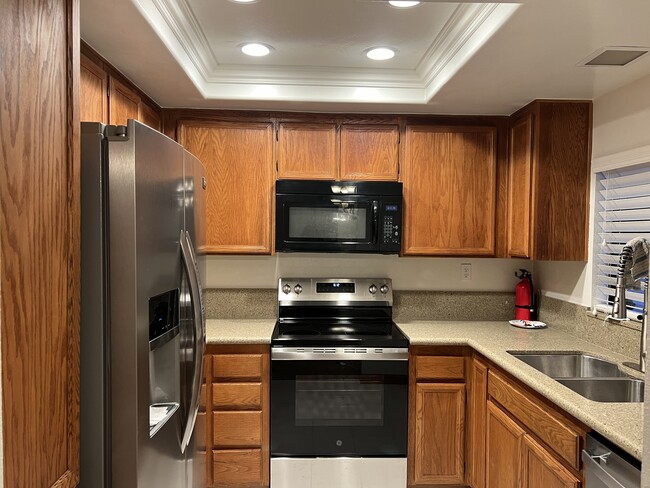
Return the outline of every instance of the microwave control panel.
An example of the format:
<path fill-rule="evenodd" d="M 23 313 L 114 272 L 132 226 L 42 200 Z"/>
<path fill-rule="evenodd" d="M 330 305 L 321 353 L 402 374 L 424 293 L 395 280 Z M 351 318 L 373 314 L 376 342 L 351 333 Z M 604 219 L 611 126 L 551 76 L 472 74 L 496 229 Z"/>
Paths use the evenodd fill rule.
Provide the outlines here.
<path fill-rule="evenodd" d="M 381 252 L 399 252 L 401 248 L 402 222 L 402 206 L 401 202 L 392 203 L 388 202 L 382 202 L 381 215 L 382 215 L 381 224 Z"/>

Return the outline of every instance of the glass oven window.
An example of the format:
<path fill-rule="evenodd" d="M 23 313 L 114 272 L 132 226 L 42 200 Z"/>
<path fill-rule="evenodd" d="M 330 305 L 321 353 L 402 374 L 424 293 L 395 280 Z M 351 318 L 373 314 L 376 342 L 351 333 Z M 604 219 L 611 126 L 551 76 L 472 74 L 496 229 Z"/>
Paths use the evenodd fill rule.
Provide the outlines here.
<path fill-rule="evenodd" d="M 336 206 L 330 207 L 311 207 L 290 206 L 289 211 L 289 238 L 294 239 L 320 239 L 343 240 L 367 240 L 367 208 L 340 203 Z"/>
<path fill-rule="evenodd" d="M 295 426 L 382 426 L 384 422 L 384 378 L 380 375 L 296 375 L 295 386 Z"/>

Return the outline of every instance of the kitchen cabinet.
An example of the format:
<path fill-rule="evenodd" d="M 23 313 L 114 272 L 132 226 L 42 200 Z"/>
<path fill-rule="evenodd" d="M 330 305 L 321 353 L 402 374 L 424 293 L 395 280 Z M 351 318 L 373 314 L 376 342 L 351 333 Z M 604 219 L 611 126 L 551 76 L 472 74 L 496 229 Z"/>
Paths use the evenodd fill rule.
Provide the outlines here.
<path fill-rule="evenodd" d="M 302 122 L 279 122 L 277 136 L 277 170 L 279 179 L 369 180 L 394 181 L 398 180 L 399 128 L 398 124 L 363 124 L 314 121 L 310 123 Z"/>
<path fill-rule="evenodd" d="M 319 179 L 334 180 L 338 179 L 337 154 L 337 125 L 333 123 L 280 123 L 277 134 L 278 144 L 277 175 L 279 179 Z"/>
<path fill-rule="evenodd" d="M 467 416 L 467 483 L 471 488 L 485 488 L 485 462 L 487 410 L 486 411 L 487 393 L 488 365 L 476 357 L 468 359 L 469 369 L 467 385 L 468 389 Z"/>
<path fill-rule="evenodd" d="M 195 155 L 205 166 L 207 183 L 206 206 L 206 246 L 203 252 L 227 254 L 270 254 L 272 250 L 272 216 L 275 175 L 273 160 L 273 124 L 267 123 L 180 121 L 178 131 L 178 140 L 184 147 Z"/>
<path fill-rule="evenodd" d="M 405 230 L 403 248 L 403 255 L 494 256 L 496 239 L 497 185 L 496 128 L 492 127 L 414 126 L 406 127 L 406 146 L 401 178 L 404 184 L 405 216 Z"/>
<path fill-rule="evenodd" d="M 410 370 L 409 455 L 408 477 L 410 486 L 463 485 L 465 478 L 465 388 L 464 356 L 431 356 L 424 352 L 412 354 Z"/>
<path fill-rule="evenodd" d="M 373 180 L 398 181 L 399 133 L 399 125 L 383 125 L 379 124 L 367 125 L 342 124 L 340 135 L 340 180 Z"/>
<path fill-rule="evenodd" d="M 586 428 L 575 422 L 546 402 L 539 399 L 495 369 L 488 370 L 488 392 L 486 458 L 486 488 L 502 487 L 549 488 L 580 488 L 582 478 L 580 454 L 585 443 Z"/>
<path fill-rule="evenodd" d="M 510 257 L 549 260 L 586 261 L 588 240 L 588 208 L 590 176 L 592 104 L 588 101 L 580 102 L 564 102 L 539 100 L 532 103 L 513 115 L 510 120 L 509 149 L 507 251 Z"/>
<path fill-rule="evenodd" d="M 107 94 L 108 80 L 107 73 L 98 65 L 87 56 L 81 54 L 80 71 L 80 117 L 81 121 L 95 121 L 108 124 L 108 103 Z"/>
<path fill-rule="evenodd" d="M 209 345 L 205 358 L 205 393 L 202 397 L 200 420 L 201 431 L 197 429 L 197 436 L 203 433 L 206 461 L 206 486 L 218 488 L 260 488 L 269 486 L 269 410 L 270 360 L 269 347 L 264 345 Z"/>
<path fill-rule="evenodd" d="M 135 119 L 157 130 L 161 130 L 161 109 L 155 105 L 122 75 L 106 62 L 104 61 L 86 45 L 82 45 L 80 68 L 80 118 L 82 122 L 101 122 L 107 124 L 126 125 L 128 119 Z"/>
<path fill-rule="evenodd" d="M 80 86 L 79 57 L 79 2 L 63 0 L 28 2 L 20 0 L 3 0 L 0 4 L 2 54 L 0 58 L 2 117 L 0 124 L 0 145 L 3 155 L 0 166 L 0 319 L 2 378 L 2 429 L 1 484 L 8 488 L 73 488 L 79 485 L 79 466 L 80 226 L 80 171 L 78 90 Z"/>

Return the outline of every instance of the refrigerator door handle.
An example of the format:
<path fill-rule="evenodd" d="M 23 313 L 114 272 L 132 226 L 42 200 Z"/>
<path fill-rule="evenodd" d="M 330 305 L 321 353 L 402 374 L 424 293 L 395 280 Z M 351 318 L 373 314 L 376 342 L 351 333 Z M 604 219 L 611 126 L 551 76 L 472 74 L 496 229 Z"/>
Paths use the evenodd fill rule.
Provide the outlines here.
<path fill-rule="evenodd" d="M 187 274 L 193 311 L 194 335 L 195 340 L 194 363 L 193 385 L 191 402 L 189 407 L 181 444 L 181 451 L 184 452 L 190 442 L 197 416 L 202 373 L 203 357 L 205 350 L 205 326 L 204 307 L 199 275 L 198 268 L 194 254 L 192 242 L 188 232 L 181 230 L 180 241 L 182 258 L 185 270 Z"/>

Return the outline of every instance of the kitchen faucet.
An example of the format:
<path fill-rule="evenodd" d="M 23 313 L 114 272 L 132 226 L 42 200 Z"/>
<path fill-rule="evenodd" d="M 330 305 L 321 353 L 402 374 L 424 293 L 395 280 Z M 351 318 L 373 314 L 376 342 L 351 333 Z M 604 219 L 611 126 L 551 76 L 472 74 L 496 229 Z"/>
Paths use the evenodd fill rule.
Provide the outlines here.
<path fill-rule="evenodd" d="M 626 362 L 625 365 L 643 372 L 646 370 L 646 333 L 648 325 L 648 279 L 650 272 L 649 264 L 650 260 L 650 244 L 645 238 L 634 238 L 624 246 L 619 258 L 614 301 L 610 318 L 619 321 L 628 321 L 625 294 L 626 288 L 645 277 L 646 279 L 643 283 L 644 299 L 640 345 L 639 363 Z"/>

